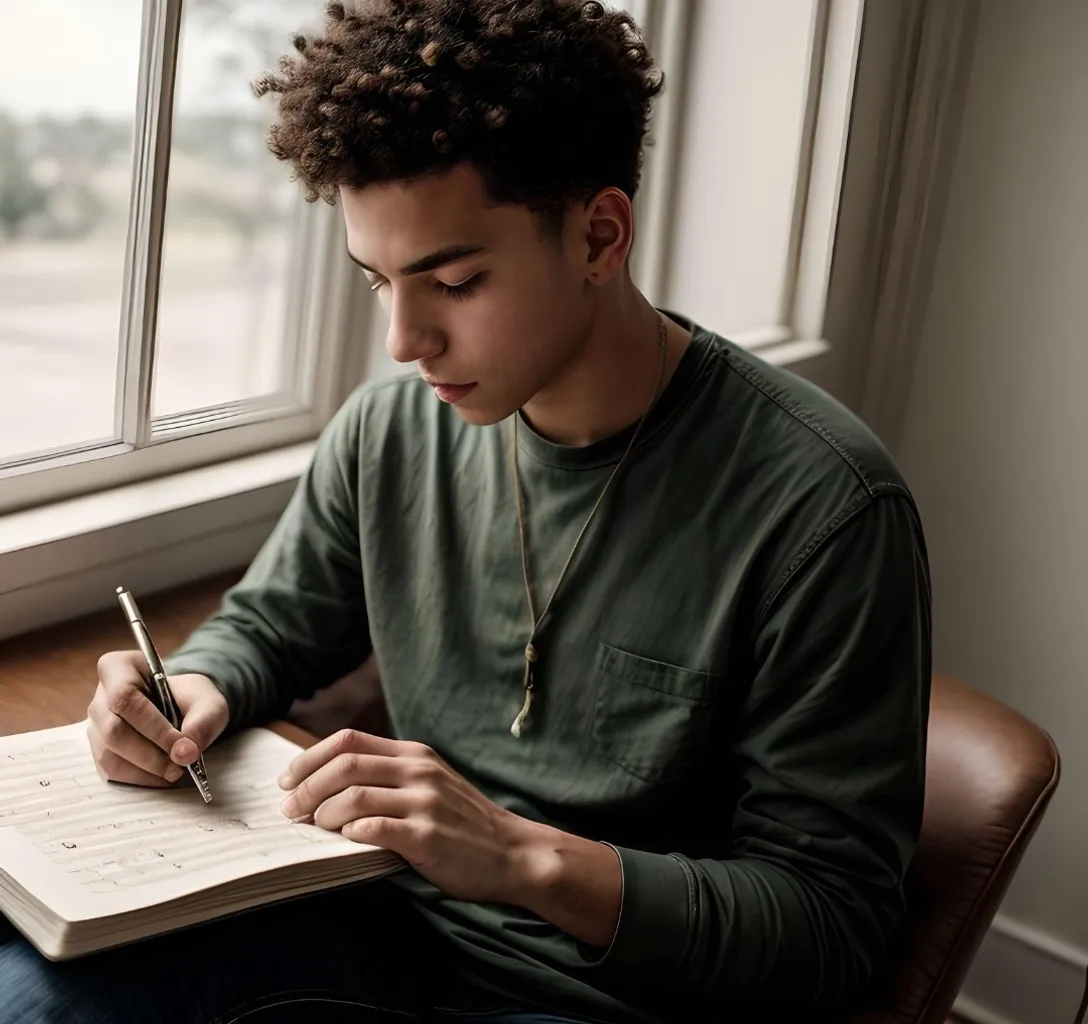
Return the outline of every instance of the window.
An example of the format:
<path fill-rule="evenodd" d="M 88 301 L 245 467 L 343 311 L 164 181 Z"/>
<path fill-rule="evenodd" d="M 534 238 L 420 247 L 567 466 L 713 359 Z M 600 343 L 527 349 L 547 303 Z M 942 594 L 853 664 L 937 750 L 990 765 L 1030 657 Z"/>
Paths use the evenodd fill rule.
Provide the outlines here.
<path fill-rule="evenodd" d="M 691 0 L 628 0 L 626 6 L 640 17 L 667 78 L 652 133 L 656 141 L 648 150 L 640 209 L 641 237 L 635 245 L 635 277 L 652 300 L 783 363 L 825 352 L 824 317 L 864 0 Z"/>
<path fill-rule="evenodd" d="M 347 260 L 339 211 L 305 203 L 263 143 L 270 110 L 250 96 L 248 81 L 273 63 L 292 32 L 323 16 L 316 0 L 53 0 L 50 60 L 23 41 L 42 18 L 34 3 L 8 4 L 0 16 L 0 464 L 0 637 L 110 604 L 118 573 L 142 593 L 248 563 L 278 518 L 320 427 L 357 380 L 397 370 L 384 352 L 385 316 Z M 635 15 L 669 81 L 656 109 L 637 206 L 633 277 L 655 304 L 679 311 L 834 390 L 851 357 L 826 306 L 852 308 L 851 268 L 863 263 L 871 181 L 855 168 L 839 232 L 839 202 L 860 43 L 863 0 L 612 0 Z M 864 65 L 883 68 L 896 33 L 873 32 Z M 869 88 L 863 134 L 871 142 L 888 103 Z"/>
<path fill-rule="evenodd" d="M 248 83 L 276 60 L 294 31 L 321 16 L 321 5 L 302 0 L 58 0 L 50 6 L 51 42 L 48 59 L 23 40 L 37 30 L 42 14 L 32 3 L 6 7 L 0 48 L 0 326 L 0 511 L 314 436 L 339 400 L 353 294 L 334 209 L 303 203 L 299 188 L 264 146 L 270 109 L 254 99 Z"/>
<path fill-rule="evenodd" d="M 323 204 L 308 206 L 263 144 L 269 110 L 251 97 L 247 82 L 276 60 L 291 32 L 321 16 L 314 0 L 56 0 L 50 61 L 21 43 L 38 18 L 31 4 L 5 9 L 0 59 L 0 391 L 0 512 L 312 437 L 355 379 L 389 369 L 369 338 L 382 335 L 383 316 L 358 307 L 368 301 L 342 258 L 339 217 Z M 641 195 L 634 275 L 652 299 L 754 347 L 820 341 L 862 0 L 690 0 L 616 0 L 638 18 L 670 82 L 658 106 Z"/>

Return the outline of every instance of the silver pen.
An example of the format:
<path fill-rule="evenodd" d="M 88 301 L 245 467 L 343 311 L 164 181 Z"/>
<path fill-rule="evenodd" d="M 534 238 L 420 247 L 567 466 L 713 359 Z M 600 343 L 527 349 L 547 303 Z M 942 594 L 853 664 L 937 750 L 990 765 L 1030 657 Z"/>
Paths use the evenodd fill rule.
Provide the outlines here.
<path fill-rule="evenodd" d="M 148 666 L 149 696 L 152 702 L 177 730 L 181 729 L 182 715 L 169 686 L 165 670 L 133 598 L 123 587 L 118 587 L 116 593 L 137 644 Z M 212 801 L 203 755 L 186 767 L 206 805 Z"/>

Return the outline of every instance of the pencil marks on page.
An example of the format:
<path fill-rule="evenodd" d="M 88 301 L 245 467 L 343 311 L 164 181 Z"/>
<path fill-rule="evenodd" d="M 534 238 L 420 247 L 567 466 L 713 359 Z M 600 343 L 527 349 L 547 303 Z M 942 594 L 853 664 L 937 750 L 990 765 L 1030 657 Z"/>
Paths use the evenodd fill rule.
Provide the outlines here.
<path fill-rule="evenodd" d="M 185 871 L 246 862 L 250 870 L 260 870 L 270 856 L 296 849 L 304 851 L 316 843 L 348 841 L 311 825 L 289 823 L 277 809 L 283 796 L 274 781 L 286 764 L 283 746 L 260 743 L 260 737 L 243 735 L 230 742 L 250 744 L 247 757 L 232 757 L 229 749 L 212 747 L 206 757 L 215 803 L 205 806 L 192 784 L 163 791 L 104 782 L 96 773 L 85 736 L 75 736 L 13 751 L 0 758 L 0 828 L 12 827 L 22 834 L 43 857 L 91 892 L 107 892 L 155 884 Z"/>

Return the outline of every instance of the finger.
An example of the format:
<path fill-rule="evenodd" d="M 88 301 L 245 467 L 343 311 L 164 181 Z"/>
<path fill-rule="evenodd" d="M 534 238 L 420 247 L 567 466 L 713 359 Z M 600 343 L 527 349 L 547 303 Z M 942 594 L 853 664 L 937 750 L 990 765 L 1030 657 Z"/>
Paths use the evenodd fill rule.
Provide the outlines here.
<path fill-rule="evenodd" d="M 332 734 L 306 750 L 293 760 L 278 781 L 282 789 L 293 789 L 304 779 L 341 754 L 371 754 L 392 757 L 415 750 L 419 745 L 389 739 L 349 729 L 345 729 Z"/>
<path fill-rule="evenodd" d="M 417 834 L 409 820 L 404 818 L 366 817 L 349 822 L 342 827 L 341 834 L 355 842 L 374 846 L 391 851 L 410 861 L 414 859 L 418 860 L 417 851 Z"/>
<path fill-rule="evenodd" d="M 100 776 L 108 781 L 132 784 L 147 787 L 164 788 L 172 784 L 161 776 L 148 772 L 134 764 L 115 752 L 101 745 L 101 737 L 91 734 L 90 739 L 97 770 Z"/>
<path fill-rule="evenodd" d="M 349 822 L 361 818 L 377 816 L 395 818 L 405 817 L 411 810 L 411 795 L 408 791 L 381 787 L 349 786 L 323 802 L 317 807 L 313 815 L 314 824 L 329 831 L 338 831 Z"/>
<path fill-rule="evenodd" d="M 399 788 L 406 779 L 406 761 L 400 758 L 370 754 L 345 753 L 337 756 L 301 781 L 295 790 L 281 803 L 281 812 L 291 819 L 298 819 L 315 813 L 319 806 L 337 794 L 354 786 L 385 787 Z"/>
<path fill-rule="evenodd" d="M 178 776 L 170 771 L 178 766 L 172 763 L 168 755 L 124 720 L 109 710 L 103 689 L 101 687 L 87 710 L 93 732 L 89 731 L 93 752 L 109 751 L 146 772 L 172 781 Z"/>
<path fill-rule="evenodd" d="M 169 752 L 181 735 L 152 703 L 144 689 L 145 683 L 134 659 L 124 652 L 120 654 L 106 655 L 99 662 L 99 677 L 108 710 L 125 721 L 162 750 Z"/>

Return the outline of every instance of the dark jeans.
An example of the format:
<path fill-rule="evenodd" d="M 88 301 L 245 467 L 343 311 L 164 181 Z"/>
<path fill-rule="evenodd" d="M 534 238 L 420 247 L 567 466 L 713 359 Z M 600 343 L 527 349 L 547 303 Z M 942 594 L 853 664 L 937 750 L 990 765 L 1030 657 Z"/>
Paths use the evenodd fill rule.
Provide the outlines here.
<path fill-rule="evenodd" d="M 470 986 L 454 970 L 448 954 L 392 886 L 378 882 L 289 901 L 142 942 L 68 961 L 50 962 L 20 936 L 0 945 L 0 1024 L 298 1024 L 315 1021 L 342 1024 L 579 1024 L 529 1006 L 514 1006 Z"/>

